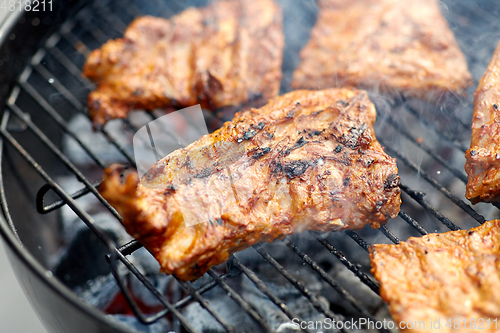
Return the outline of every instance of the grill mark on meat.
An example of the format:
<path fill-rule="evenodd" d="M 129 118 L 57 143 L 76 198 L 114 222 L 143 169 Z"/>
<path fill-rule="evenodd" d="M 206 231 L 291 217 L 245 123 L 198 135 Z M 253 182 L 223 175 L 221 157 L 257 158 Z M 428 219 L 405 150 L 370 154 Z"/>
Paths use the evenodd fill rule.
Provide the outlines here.
<path fill-rule="evenodd" d="M 249 140 L 256 136 L 257 134 L 265 128 L 265 124 L 263 122 L 259 122 L 259 123 L 256 127 L 256 125 L 252 123 L 249 130 L 244 131 L 243 137 L 238 138 L 237 141 L 239 143 L 243 142 L 245 140 Z"/>
<path fill-rule="evenodd" d="M 253 150 L 252 158 L 257 159 L 261 158 L 262 157 L 266 154 L 270 152 L 271 150 L 271 148 L 269 147 L 266 147 L 262 148 L 257 148 Z"/>
<path fill-rule="evenodd" d="M 305 161 L 297 160 L 299 161 L 294 161 L 286 163 L 283 166 L 283 170 L 286 176 L 290 179 L 300 176 L 305 173 L 308 167 L 309 167 L 316 164 L 309 161 Z"/>
<path fill-rule="evenodd" d="M 320 131 L 316 130 L 313 132 L 309 132 L 308 135 L 312 138 L 314 136 L 318 136 L 322 134 L 326 129 L 324 129 Z"/>
<path fill-rule="evenodd" d="M 340 159 L 332 159 L 335 160 L 347 166 L 351 166 L 352 164 L 352 160 L 350 158 L 346 157 L 343 158 L 345 159 L 338 158 Z"/>
<path fill-rule="evenodd" d="M 254 137 L 257 133 L 255 130 L 250 130 L 245 132 L 244 131 L 244 136 L 240 138 L 237 139 L 237 142 L 240 143 L 244 141 L 244 140 L 248 140 Z"/>
<path fill-rule="evenodd" d="M 380 210 L 382 207 L 384 203 L 384 201 L 382 200 L 378 200 L 380 201 L 376 201 L 376 204 L 375 209 L 377 212 L 380 211 Z"/>
<path fill-rule="evenodd" d="M 267 139 L 272 139 L 274 138 L 274 134 L 269 132 L 264 132 L 263 136 L 264 135 Z"/>
<path fill-rule="evenodd" d="M 360 140 L 363 136 L 367 128 L 367 124 L 363 123 L 360 127 L 351 127 L 349 131 L 349 135 L 347 135 L 343 134 L 341 138 L 342 143 L 346 146 L 354 150 L 355 149 L 359 146 L 361 145 Z"/>
<path fill-rule="evenodd" d="M 298 110 L 300 109 L 301 105 L 300 103 L 296 103 L 295 107 L 287 113 L 286 118 L 290 118 L 289 119 L 294 117 L 294 113 Z"/>
<path fill-rule="evenodd" d="M 178 188 L 178 186 L 174 184 L 168 184 L 167 186 L 167 190 L 172 191 L 176 191 Z"/>
<path fill-rule="evenodd" d="M 400 184 L 400 179 L 399 175 L 395 174 L 390 174 L 392 175 L 389 175 L 384 184 L 384 188 L 387 190 L 398 187 Z"/>
<path fill-rule="evenodd" d="M 307 144 L 310 141 L 306 141 L 302 136 L 299 140 L 297 140 L 295 144 L 291 147 L 285 150 L 284 154 L 287 155 L 289 155 L 292 149 L 293 150 L 299 148 Z"/>
<path fill-rule="evenodd" d="M 213 172 L 214 171 L 210 168 L 206 168 L 192 176 L 195 178 L 205 178 L 210 176 Z"/>
<path fill-rule="evenodd" d="M 316 116 L 322 113 L 323 111 L 324 113 L 324 110 L 320 110 L 311 114 L 313 115 L 311 116 Z"/>

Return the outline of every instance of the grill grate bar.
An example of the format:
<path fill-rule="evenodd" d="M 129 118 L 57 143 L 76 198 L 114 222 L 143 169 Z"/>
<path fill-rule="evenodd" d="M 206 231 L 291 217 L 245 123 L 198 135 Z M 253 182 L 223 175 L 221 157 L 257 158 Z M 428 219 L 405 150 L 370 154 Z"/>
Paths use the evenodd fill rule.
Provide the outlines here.
<path fill-rule="evenodd" d="M 366 251 L 369 252 L 369 247 L 370 245 L 362 238 L 355 232 L 348 230 L 346 230 L 345 233 L 359 245 Z"/>
<path fill-rule="evenodd" d="M 84 106 L 77 100 L 75 96 L 68 91 L 57 79 L 53 77 L 50 73 L 44 66 L 40 64 L 35 64 L 34 69 L 39 73 L 46 79 L 53 79 L 53 85 L 60 94 L 70 103 L 71 103 L 78 112 L 86 117 L 90 122 L 90 118 L 85 110 Z M 107 140 L 111 142 L 126 159 L 132 164 L 134 163 L 134 159 L 126 150 L 126 149 L 115 140 L 113 140 L 108 132 L 103 128 L 101 128 L 100 131 L 106 138 Z M 83 79 L 81 82 L 85 84 Z"/>
<path fill-rule="evenodd" d="M 274 294 L 268 286 L 260 279 L 258 277 L 254 272 L 244 265 L 234 256 L 232 256 L 231 259 L 234 264 L 240 270 L 248 277 L 257 288 L 260 291 L 264 294 L 291 320 L 294 318 L 300 318 L 295 314 L 294 314 L 282 300 Z M 310 332 L 309 330 L 303 329 L 299 326 L 301 330 L 306 332 Z"/>
<path fill-rule="evenodd" d="M 484 223 L 485 219 L 482 215 L 478 214 L 475 210 L 462 200 L 457 197 L 450 192 L 428 174 L 415 165 L 415 164 L 405 157 L 400 153 L 391 147 L 385 144 L 383 144 L 383 140 L 379 140 L 384 146 L 386 150 L 388 150 L 390 154 L 395 156 L 398 160 L 402 162 L 408 167 L 417 173 L 436 189 L 442 193 L 449 199 L 474 219 L 480 223 Z"/>
<path fill-rule="evenodd" d="M 134 252 L 138 250 L 144 246 L 141 243 L 134 239 L 127 243 L 119 247 L 118 250 L 123 254 L 127 256 L 127 255 L 131 255 Z"/>
<path fill-rule="evenodd" d="M 377 282 L 373 280 L 367 275 L 363 272 L 354 264 L 349 260 L 347 258 L 342 252 L 337 249 L 330 243 L 320 235 L 315 232 L 310 232 L 324 247 L 328 249 L 329 252 L 339 259 L 339 261 L 351 271 L 364 283 L 373 291 L 377 294 L 379 294 L 379 288 Z"/>
<path fill-rule="evenodd" d="M 419 223 L 406 213 L 403 211 L 401 209 L 398 215 L 409 224 L 415 228 L 421 235 L 427 235 L 428 233 Z"/>
<path fill-rule="evenodd" d="M 85 184 L 86 187 L 96 196 L 98 200 L 102 202 L 111 213 L 118 219 L 122 221 L 121 217 L 118 213 L 100 194 L 97 190 L 83 174 L 71 163 L 68 159 L 48 138 L 29 118 L 24 112 L 20 110 L 18 106 L 14 104 L 10 104 L 9 107 L 28 127 L 61 161 L 72 171 L 79 181 Z"/>
<path fill-rule="evenodd" d="M 463 182 L 467 184 L 467 175 L 455 168 L 451 166 L 451 164 L 443 160 L 443 158 L 437 153 L 423 142 L 419 142 L 416 137 L 412 135 L 409 131 L 405 130 L 404 126 L 397 121 L 393 118 L 388 115 L 385 119 L 391 126 L 408 139 L 413 143 L 423 150 L 448 170 L 455 176 Z M 381 111 L 380 111 L 380 113 L 386 113 Z"/>
<path fill-rule="evenodd" d="M 0 177 L 0 193 L 1 205 L 3 213 L 10 228 L 16 239 L 22 244 L 20 237 L 9 210 L 7 206 L 7 202 L 3 177 Z M 0 127 L 0 132 L 2 133 L 7 131 L 7 127 L 8 121 L 10 117 L 10 112 L 8 109 L 4 111 Z M 0 136 L 0 156 L 7 152 L 4 145 L 4 138 Z M 0 162 L 0 175 L 3 175 L 3 166 Z"/>
<path fill-rule="evenodd" d="M 235 332 L 235 329 L 226 322 L 210 305 L 189 283 L 176 279 L 179 284 L 204 308 L 221 324 L 226 331 L 230 333 Z"/>
<path fill-rule="evenodd" d="M 133 1 L 126 1 L 127 3 L 127 5 L 121 6 L 118 8 L 125 10 L 130 16 L 135 18 L 136 17 L 142 16 L 143 14 Z"/>
<path fill-rule="evenodd" d="M 385 235 L 388 239 L 392 241 L 393 243 L 397 244 L 401 241 L 384 225 L 378 229 L 378 230 Z"/>
<path fill-rule="evenodd" d="M 104 168 L 104 162 L 100 158 L 96 156 L 88 146 L 79 139 L 76 133 L 69 128 L 69 124 L 58 114 L 56 110 L 52 108 L 48 102 L 27 82 L 20 82 L 21 87 L 34 99 L 36 100 L 46 113 L 50 115 L 50 116 L 62 129 L 66 133 L 79 144 L 82 148 L 96 163 L 99 167 Z"/>
<path fill-rule="evenodd" d="M 79 24 L 94 37 L 95 37 L 97 41 L 102 44 L 106 43 L 108 40 L 108 38 L 103 36 L 106 36 L 106 34 L 93 24 L 90 21 L 90 15 L 80 15 L 77 18 Z"/>
<path fill-rule="evenodd" d="M 51 179 L 50 177 L 45 171 L 31 156 L 19 143 L 6 129 L 2 127 L 1 130 L 2 136 L 6 138 L 9 143 L 16 149 L 16 151 L 20 153 L 32 167 L 34 167 L 44 180 L 48 182 L 52 180 Z M 7 114 L 11 112 L 7 109 L 4 114 Z"/>
<path fill-rule="evenodd" d="M 413 190 L 401 184 L 400 188 L 423 207 L 427 210 L 441 222 L 447 227 L 451 230 L 455 231 L 461 229 L 436 209 L 428 204 L 423 198 L 425 195 L 425 193 L 418 191 Z"/>
<path fill-rule="evenodd" d="M 208 282 L 196 290 L 199 294 L 203 294 L 208 291 L 216 287 L 217 285 L 216 281 L 214 280 L 210 280 L 212 281 Z M 191 297 L 193 296 L 189 295 L 175 303 L 175 308 L 180 308 L 185 306 L 194 299 Z M 228 278 L 230 274 L 223 274 L 219 277 L 224 280 Z"/>
<path fill-rule="evenodd" d="M 468 124 L 463 121 L 456 113 L 457 112 L 450 112 L 449 110 L 445 110 L 447 111 L 446 114 L 447 115 L 452 118 L 455 122 L 456 123 L 463 127 L 464 130 L 470 130 L 471 128 L 471 124 Z"/>
<path fill-rule="evenodd" d="M 321 312 L 329 318 L 333 319 L 336 317 L 341 317 L 340 315 L 336 315 L 322 303 L 300 282 L 291 275 L 288 271 L 263 249 L 262 245 L 258 244 L 253 246 L 253 247 L 263 258 L 266 261 L 272 266 L 283 276 L 298 290 L 308 299 L 315 309 Z"/>
<path fill-rule="evenodd" d="M 57 46 L 56 48 L 57 43 L 50 43 L 50 45 L 46 45 L 48 52 L 56 59 L 57 59 L 60 64 L 63 65 L 65 69 L 81 82 L 84 86 L 88 87 L 92 87 L 93 83 L 86 78 L 81 76 L 81 71 Z M 57 34 L 59 38 L 63 37 L 70 42 L 70 37 L 66 35 L 70 34 L 68 33 L 63 36 Z"/>
<path fill-rule="evenodd" d="M 407 104 L 405 104 L 405 109 L 409 111 L 412 114 L 428 128 L 430 128 L 440 137 L 451 143 L 458 149 L 465 152 L 467 149 L 467 147 L 457 140 L 436 127 L 435 124 L 424 117 L 414 108 L 410 106 Z"/>
<path fill-rule="evenodd" d="M 199 304 L 204 307 L 212 314 L 213 309 L 210 307 L 211 311 L 203 305 L 202 302 L 208 304 L 206 300 L 200 295 L 214 288 L 218 283 L 215 279 L 205 284 L 198 289 L 194 289 L 191 285 L 177 279 L 176 279 L 183 287 L 187 289 L 190 295 L 186 297 L 174 304 L 174 308 L 179 308 L 184 306 L 193 299 L 201 303 Z M 118 250 L 122 255 L 126 256 L 131 254 L 137 250 L 143 247 L 138 241 L 133 240 L 128 243 L 124 245 L 119 247 Z M 218 322 L 227 330 L 232 331 L 233 329 L 226 323 Z M 230 275 L 228 274 L 224 274 L 219 277 L 223 281 Z M 170 311 L 162 312 L 160 317 L 167 315 Z M 110 260 L 110 254 L 106 255 L 107 260 Z"/>
<path fill-rule="evenodd" d="M 136 240 L 131 240 L 131 241 L 119 247 L 117 250 L 125 256 L 130 255 L 144 246 Z M 195 290 L 200 295 L 214 288 L 217 284 L 216 280 L 211 280 L 213 281 L 208 282 L 199 288 Z M 193 299 L 193 295 L 189 295 L 184 298 L 176 303 L 175 303 L 174 307 L 179 308 L 184 306 Z M 227 273 L 220 276 L 221 280 L 224 280 L 231 275 Z M 107 260 L 110 260 L 111 257 L 109 253 L 106 256 Z"/>
<path fill-rule="evenodd" d="M 44 214 L 49 213 L 58 209 L 67 204 L 66 203 L 65 201 L 61 199 L 62 200 L 58 200 L 53 203 L 46 206 L 43 206 L 41 213 Z M 85 187 L 69 195 L 73 199 L 77 199 L 86 195 L 90 193 L 90 192 L 89 188 Z M 93 187 L 98 188 L 100 184 L 100 181 L 93 184 L 92 185 Z"/>
<path fill-rule="evenodd" d="M 110 11 L 106 7 L 98 5 L 98 1 L 96 1 L 92 3 L 93 10 L 92 12 L 93 14 L 97 13 L 97 15 L 102 17 L 104 21 L 112 21 L 111 24 L 116 31 L 117 29 L 120 33 L 124 34 L 123 33 L 127 27 L 127 24 L 126 24 L 119 18 Z M 91 17 L 86 15 L 85 15 L 87 17 Z"/>
<path fill-rule="evenodd" d="M 426 194 L 424 192 L 411 189 L 403 184 L 400 184 L 400 188 L 414 200 L 418 203 L 425 209 L 427 210 L 437 219 L 451 230 L 459 230 L 460 228 L 456 225 L 439 211 L 428 203 L 424 198 Z"/>
<path fill-rule="evenodd" d="M 93 85 L 88 79 L 82 76 L 82 72 L 77 69 L 76 65 L 71 62 L 63 53 L 59 50 L 57 46 L 55 46 L 47 49 L 49 53 L 55 59 L 75 78 L 87 89 L 90 91 Z M 76 110 L 81 111 L 85 111 L 86 107 L 80 103 L 81 102 L 59 82 L 58 86 L 61 91 L 61 94 L 74 106 Z M 49 75 L 51 74 L 49 70 L 41 64 L 34 67 L 46 78 L 45 71 Z M 87 113 L 84 114 L 90 119 Z M 53 79 L 57 80 L 56 78 Z"/>
<path fill-rule="evenodd" d="M 152 284 L 126 257 L 115 249 L 116 254 L 119 260 L 126 266 L 128 270 L 138 278 L 141 282 L 166 308 L 149 317 L 145 317 L 140 310 L 125 285 L 122 284 L 117 272 L 113 274 L 121 289 L 127 299 L 129 304 L 136 315 L 143 324 L 152 324 L 170 312 L 181 321 L 184 326 L 190 331 L 196 331 L 192 327 L 183 317 L 180 313 Z M 189 326 L 185 326 L 187 322 Z"/>
<path fill-rule="evenodd" d="M 226 292 L 228 296 L 236 302 L 242 309 L 246 311 L 255 322 L 259 324 L 264 331 L 271 332 L 273 331 L 256 310 L 227 284 L 212 270 L 208 270 L 208 275 Z"/>
<path fill-rule="evenodd" d="M 65 38 L 69 43 L 71 45 L 80 53 L 86 58 L 88 57 L 91 51 L 78 37 L 71 32 L 71 30 L 74 26 L 75 24 L 76 23 L 71 20 L 69 20 L 63 25 L 63 29 L 61 29 L 61 36 Z"/>
<path fill-rule="evenodd" d="M 291 241 L 287 237 L 282 241 L 296 254 L 307 264 L 326 282 L 339 294 L 345 299 L 362 315 L 367 318 L 371 319 L 375 321 L 371 314 L 366 311 L 350 293 L 341 286 L 326 272 L 313 260 L 307 255 L 302 251 Z"/>

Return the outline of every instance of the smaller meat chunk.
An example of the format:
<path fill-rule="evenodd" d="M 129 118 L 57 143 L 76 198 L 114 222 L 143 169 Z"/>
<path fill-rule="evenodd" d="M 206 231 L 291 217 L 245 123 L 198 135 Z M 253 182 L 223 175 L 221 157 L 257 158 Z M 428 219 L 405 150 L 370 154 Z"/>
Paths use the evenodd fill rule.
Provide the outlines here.
<path fill-rule="evenodd" d="M 123 38 L 109 41 L 88 56 L 82 73 L 97 84 L 96 90 L 90 93 L 88 99 L 89 114 L 95 125 L 102 125 L 112 118 L 125 118 L 131 109 L 180 108 L 200 104 L 205 108 L 212 110 L 232 106 L 259 106 L 278 94 L 282 75 L 281 69 L 284 41 L 281 9 L 271 0 L 220 0 L 202 8 L 189 8 L 169 19 L 146 16 L 134 20 L 125 31 Z"/>
<path fill-rule="evenodd" d="M 294 73 L 292 85 L 295 88 L 320 89 L 342 86 L 356 86 L 395 95 L 400 94 L 436 102 L 446 95 L 463 95 L 472 82 L 465 58 L 456 42 L 455 38 L 440 10 L 438 0 L 351 0 L 319 0 L 319 15 L 316 23 L 312 30 L 310 40 L 300 54 L 301 62 Z"/>
<path fill-rule="evenodd" d="M 499 43 L 487 68 L 475 92 L 474 109 L 472 123 L 472 133 L 470 149 L 465 153 L 466 161 L 465 169 L 468 175 L 468 181 L 466 189 L 466 197 L 473 203 L 499 201 L 500 197 L 500 43 Z"/>
<path fill-rule="evenodd" d="M 467 230 L 453 231 L 441 234 L 431 234 L 418 238 L 411 238 L 406 242 L 402 242 L 397 245 L 372 245 L 370 252 L 372 272 L 381 285 L 380 290 L 381 297 L 389 304 L 390 312 L 397 323 L 412 323 L 414 332 L 499 332 L 500 324 L 495 319 L 500 318 L 500 220 L 486 221 L 482 226 Z M 450 329 L 449 324 L 454 324 L 460 322 L 460 328 Z M 436 326 L 439 321 L 441 327 Z M 472 323 L 476 325 L 474 330 Z"/>

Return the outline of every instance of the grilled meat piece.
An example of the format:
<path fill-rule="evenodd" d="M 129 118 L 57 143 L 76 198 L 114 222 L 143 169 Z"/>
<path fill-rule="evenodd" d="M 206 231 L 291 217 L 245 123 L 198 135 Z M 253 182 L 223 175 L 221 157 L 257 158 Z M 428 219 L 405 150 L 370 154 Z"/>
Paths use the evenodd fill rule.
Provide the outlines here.
<path fill-rule="evenodd" d="M 466 159 L 465 169 L 468 175 L 468 182 L 466 188 L 466 197 L 473 203 L 499 201 L 500 197 L 500 81 L 500 42 L 475 92 L 474 109 L 472 123 L 472 135 L 470 149 L 465 153 Z"/>
<path fill-rule="evenodd" d="M 399 177 L 395 160 L 387 155 L 376 139 L 372 128 L 377 112 L 364 91 L 345 89 L 331 89 L 322 91 L 295 91 L 274 99 L 261 108 L 238 113 L 232 121 L 213 133 L 204 136 L 184 149 L 179 149 L 157 162 L 140 181 L 135 173 L 128 174 L 123 184 L 120 179 L 120 171 L 115 167 L 107 168 L 100 190 L 103 196 L 124 218 L 123 222 L 128 232 L 142 243 L 159 261 L 164 272 L 185 280 L 196 279 L 212 267 L 226 261 L 231 254 L 259 242 L 270 242 L 290 234 L 310 229 L 323 231 L 359 229 L 368 224 L 376 229 L 398 214 L 400 203 Z"/>
<path fill-rule="evenodd" d="M 414 325 L 413 331 L 418 332 L 474 332 L 471 320 L 475 321 L 477 328 L 482 321 L 481 332 L 498 332 L 500 326 L 492 322 L 489 328 L 487 319 L 493 320 L 500 317 L 500 220 L 486 222 L 481 226 L 468 230 L 453 231 L 441 234 L 431 234 L 417 238 L 411 238 L 406 242 L 402 242 L 397 245 L 372 245 L 370 252 L 372 272 L 381 285 L 379 294 L 389 305 L 391 313 L 396 322 L 415 323 L 421 321 L 420 328 Z M 460 321 L 460 329 L 452 330 L 445 326 L 450 318 L 453 326 L 455 317 Z M 440 331 L 436 324 L 431 328 L 431 322 L 435 323 L 440 320 Z M 466 319 L 467 327 L 463 326 Z"/>
<path fill-rule="evenodd" d="M 472 82 L 465 58 L 458 46 L 453 35 L 440 11 L 437 0 L 424 0 L 420 1 L 406 0 L 319 0 L 319 14 L 316 25 L 312 29 L 310 41 L 300 53 L 301 61 L 293 76 L 292 86 L 296 88 L 319 89 L 342 86 L 356 86 L 375 90 L 394 95 L 400 94 L 435 101 L 448 93 L 462 95 Z"/>
<path fill-rule="evenodd" d="M 204 8 L 190 8 L 169 19 L 146 16 L 134 20 L 126 30 L 123 38 L 111 40 L 90 54 L 83 69 L 83 75 L 97 83 L 97 89 L 88 95 L 88 111 L 95 124 L 103 124 L 112 118 L 124 118 L 131 109 L 151 109 L 166 107 L 184 107 L 199 104 L 208 109 L 215 109 L 227 106 L 235 106 L 253 102 L 263 104 L 278 94 L 282 75 L 281 69 L 284 41 L 281 10 L 272 0 L 229 0 L 215 2 Z"/>

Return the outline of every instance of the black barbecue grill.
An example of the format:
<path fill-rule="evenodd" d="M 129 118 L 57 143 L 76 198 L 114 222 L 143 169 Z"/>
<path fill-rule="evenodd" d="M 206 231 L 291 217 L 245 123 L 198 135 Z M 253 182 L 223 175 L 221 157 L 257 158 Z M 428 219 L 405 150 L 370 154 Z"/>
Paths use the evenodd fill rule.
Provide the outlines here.
<path fill-rule="evenodd" d="M 263 275 L 276 274 L 323 318 L 347 321 L 352 318 L 369 318 L 375 321 L 383 318 L 365 305 L 363 299 L 331 274 L 332 265 L 343 264 L 350 272 L 350 278 L 361 281 L 366 287 L 361 292 L 379 294 L 379 285 L 369 272 L 368 248 L 371 243 L 396 243 L 409 237 L 473 227 L 499 215 L 492 204 L 479 204 L 473 207 L 464 198 L 466 176 L 463 170 L 464 154 L 470 139 L 472 87 L 468 99 L 445 99 L 438 106 L 401 98 L 394 101 L 372 93 L 378 112 L 376 131 L 379 140 L 389 154 L 397 159 L 400 171 L 403 204 L 398 218 L 377 230 L 323 234 L 308 232 L 269 244 L 253 246 L 251 261 L 245 256 L 232 256 L 228 262 L 211 270 L 197 282 L 172 281 L 167 293 L 156 286 L 152 275 L 130 259 L 143 250 L 137 240 L 122 244 L 96 221 L 94 209 L 82 208 L 80 199 L 94 196 L 110 214 L 109 218 L 119 227 L 120 215 L 99 195 L 98 188 L 101 172 L 108 164 L 94 146 L 71 125 L 72 119 L 79 114 L 90 127 L 86 112 L 86 97 L 94 85 L 81 76 L 81 68 L 88 53 L 109 39 L 120 37 L 132 18 L 146 14 L 169 17 L 190 5 L 202 6 L 206 1 L 174 1 L 103 0 L 61 3 L 54 0 L 52 12 L 13 12 L 1 28 L 0 66 L 3 77 L 0 89 L 0 96 L 5 105 L 0 126 L 0 197 L 5 221 L 0 221 L 0 228 L 8 244 L 12 262 L 18 276 L 48 330 L 58 332 L 138 332 L 133 327 L 145 328 L 160 320 L 168 321 L 171 330 L 196 332 L 198 328 L 182 313 L 187 306 L 196 302 L 219 324 L 216 331 L 239 332 L 247 329 L 232 324 L 211 302 L 214 296 L 226 297 L 263 332 L 275 331 L 263 313 L 240 290 L 241 278 L 245 278 L 290 321 L 301 316 Z M 500 37 L 500 8 L 492 1 L 447 0 L 442 2 L 442 8 L 466 56 L 476 84 L 482 74 Z M 68 206 L 93 233 L 88 242 L 78 245 L 77 253 L 91 253 L 97 266 L 110 267 L 92 276 L 70 272 L 64 275 L 50 257 L 66 244 L 60 233 L 61 210 Z M 297 53 L 305 43 L 318 11 L 313 1 L 279 0 L 283 7 L 286 40 L 282 92 L 288 91 L 291 74 L 298 60 Z M 74 276 L 90 279 L 113 273 L 122 297 L 134 316 L 129 316 L 128 326 L 87 304 L 76 295 Z M 127 142 L 116 138 L 116 134 L 106 126 L 93 134 L 108 142 L 125 164 L 134 165 L 134 157 Z M 319 291 L 295 273 L 287 257 L 292 256 L 315 275 L 323 287 Z M 130 287 L 132 278 L 139 282 L 156 301 L 155 311 L 146 309 Z M 84 170 L 69 157 L 63 140 L 72 141 L 91 162 Z M 139 130 L 132 120 L 116 120 L 121 131 L 132 134 Z M 339 306 L 322 298 L 329 288 L 347 304 Z M 62 178 L 76 179 L 82 188 L 74 192 L 64 189 Z M 221 123 L 213 115 L 206 113 L 207 124 Z M 159 113 L 143 113 L 152 122 Z M 79 272 L 92 269 L 73 265 L 72 269 Z M 319 261 L 325 254 L 331 259 Z M 145 325 L 129 324 L 134 320 Z M 345 312 L 347 305 L 354 310 Z"/>

